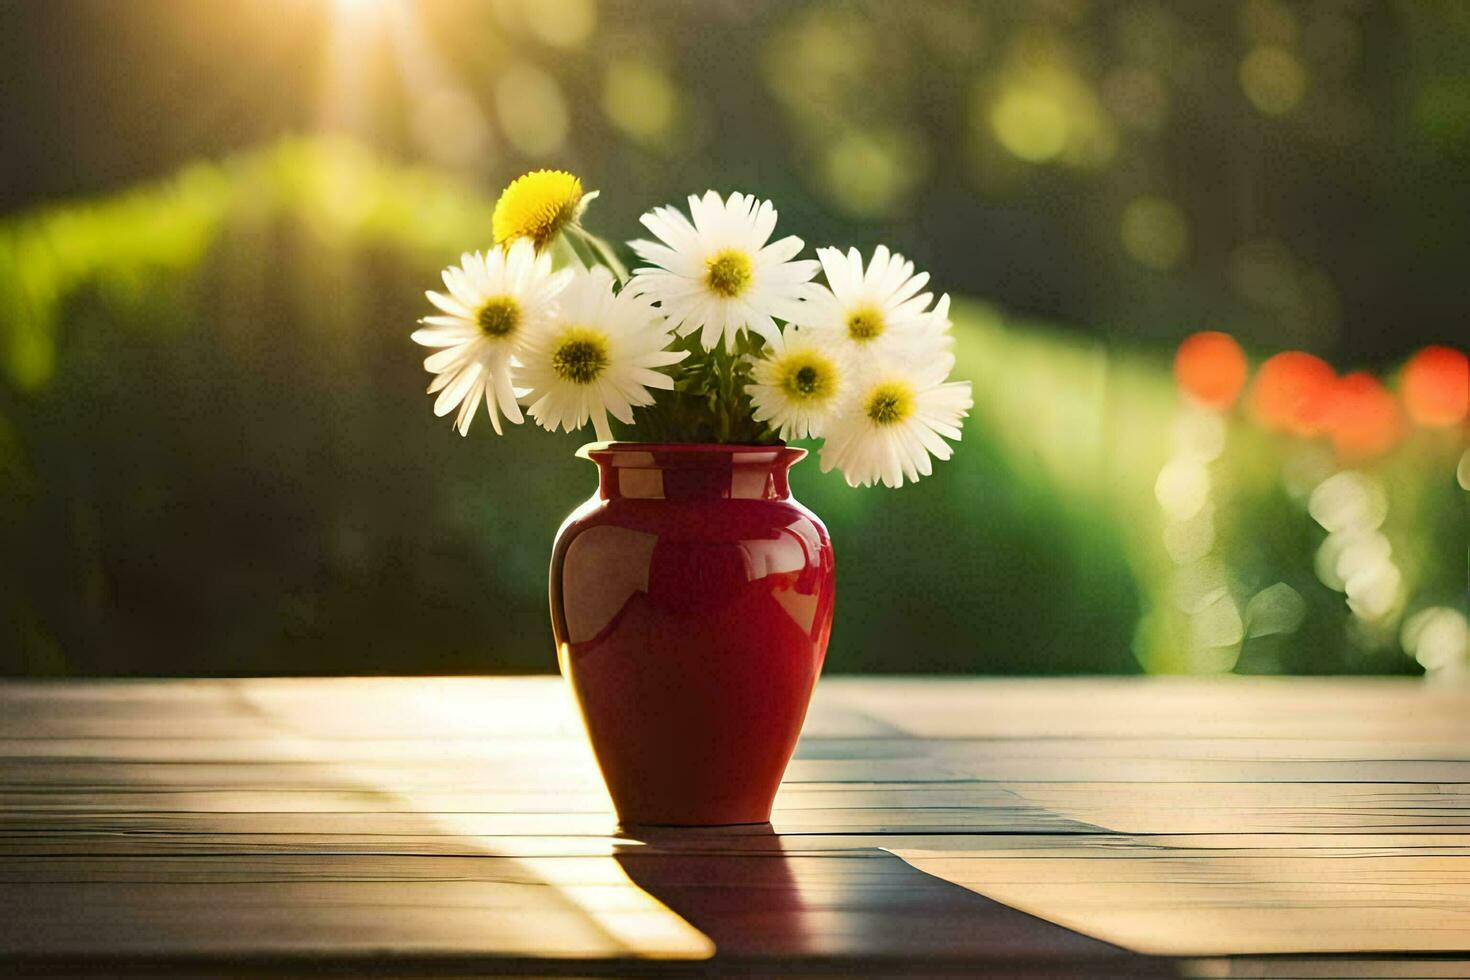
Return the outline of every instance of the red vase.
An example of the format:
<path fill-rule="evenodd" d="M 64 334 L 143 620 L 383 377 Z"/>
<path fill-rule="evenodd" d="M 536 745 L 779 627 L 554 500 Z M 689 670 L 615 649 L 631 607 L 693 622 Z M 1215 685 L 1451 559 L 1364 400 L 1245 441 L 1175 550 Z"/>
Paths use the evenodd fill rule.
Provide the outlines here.
<path fill-rule="evenodd" d="M 786 447 L 617 443 L 589 446 L 580 453 L 599 465 L 599 490 L 564 522 L 554 545 L 550 578 L 551 614 L 562 674 L 569 680 L 619 818 L 625 824 L 710 825 L 765 822 L 801 728 L 829 639 L 835 592 L 834 558 L 829 536 L 818 518 L 790 496 L 787 471 L 806 451 Z"/>

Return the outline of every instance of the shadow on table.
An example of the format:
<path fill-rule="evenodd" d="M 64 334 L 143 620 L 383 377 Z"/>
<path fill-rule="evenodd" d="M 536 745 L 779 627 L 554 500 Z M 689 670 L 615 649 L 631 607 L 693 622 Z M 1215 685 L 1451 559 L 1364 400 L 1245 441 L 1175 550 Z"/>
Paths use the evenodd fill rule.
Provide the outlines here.
<path fill-rule="evenodd" d="M 924 974 L 1000 970 L 1012 975 L 1175 975 L 1164 965 L 1016 910 L 920 870 L 881 847 L 827 848 L 801 835 L 776 835 L 768 825 L 725 828 L 628 828 L 622 833 L 629 843 L 614 846 L 614 858 L 631 881 L 710 939 L 722 961 L 743 965 L 764 960 L 857 965 Z"/>

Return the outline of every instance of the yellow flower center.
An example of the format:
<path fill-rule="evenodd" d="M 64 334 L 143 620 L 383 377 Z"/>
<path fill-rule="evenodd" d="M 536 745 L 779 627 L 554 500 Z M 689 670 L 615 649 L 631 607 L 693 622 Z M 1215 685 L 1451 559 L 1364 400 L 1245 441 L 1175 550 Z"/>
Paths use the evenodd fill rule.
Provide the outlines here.
<path fill-rule="evenodd" d="M 750 284 L 753 278 L 753 265 L 748 255 L 736 249 L 726 249 L 706 260 L 706 283 L 712 291 L 725 298 L 735 298 L 742 294 Z"/>
<path fill-rule="evenodd" d="M 610 358 L 610 351 L 606 336 L 600 332 L 576 326 L 567 328 L 557 339 L 551 357 L 552 369 L 561 380 L 580 385 L 587 385 L 597 380 L 607 368 Z"/>
<path fill-rule="evenodd" d="M 541 170 L 525 174 L 511 183 L 500 196 L 492 215 L 492 229 L 495 245 L 505 244 L 519 238 L 530 238 L 538 252 L 544 249 L 567 224 L 576 219 L 583 196 L 582 184 L 576 176 L 562 171 Z"/>
<path fill-rule="evenodd" d="M 878 385 L 871 390 L 864 403 L 865 413 L 874 424 L 880 426 L 889 426 L 901 423 L 913 415 L 916 409 L 916 398 L 912 388 L 904 382 L 886 382 Z"/>
<path fill-rule="evenodd" d="M 834 394 L 838 381 L 835 367 L 831 361 L 814 352 L 807 351 L 789 355 L 779 369 L 780 386 L 787 396 L 794 401 L 815 402 L 826 400 Z"/>
<path fill-rule="evenodd" d="M 503 338 L 515 332 L 521 322 L 521 309 L 515 298 L 508 295 L 501 295 L 486 300 L 479 308 L 476 314 L 476 322 L 485 335 L 492 338 Z"/>
<path fill-rule="evenodd" d="M 855 309 L 847 316 L 847 328 L 850 339 L 861 344 L 877 338 L 884 332 L 886 325 L 882 312 L 870 304 Z"/>

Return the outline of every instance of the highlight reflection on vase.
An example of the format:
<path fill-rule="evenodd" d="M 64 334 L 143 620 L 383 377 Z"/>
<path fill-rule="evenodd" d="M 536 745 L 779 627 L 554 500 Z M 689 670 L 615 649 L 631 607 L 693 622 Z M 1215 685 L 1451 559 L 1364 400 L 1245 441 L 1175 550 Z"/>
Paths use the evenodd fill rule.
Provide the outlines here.
<path fill-rule="evenodd" d="M 554 548 L 550 583 L 553 626 L 562 670 L 572 686 L 619 817 L 626 823 L 717 824 L 764 822 L 797 738 L 825 654 L 834 606 L 834 562 L 830 539 L 818 518 L 790 496 L 787 471 L 805 452 L 785 447 L 616 444 L 584 451 L 600 468 L 599 491 L 564 523 Z"/>

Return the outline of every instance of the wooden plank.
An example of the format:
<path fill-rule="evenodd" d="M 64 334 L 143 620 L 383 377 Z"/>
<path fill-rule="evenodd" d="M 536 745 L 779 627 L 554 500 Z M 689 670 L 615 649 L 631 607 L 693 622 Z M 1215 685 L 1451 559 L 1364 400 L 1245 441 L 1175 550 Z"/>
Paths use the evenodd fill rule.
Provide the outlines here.
<path fill-rule="evenodd" d="M 1198 737 L 1461 741 L 1468 730 L 1464 695 L 1451 686 L 1425 686 L 1409 679 L 1151 678 L 962 681 L 908 678 L 863 679 L 833 678 L 823 681 L 805 730 L 812 737 L 858 737 L 886 733 L 922 738 L 1061 738 Z M 0 738 L 232 738 L 308 734 L 326 739 L 400 737 L 424 741 L 442 737 L 576 737 L 581 731 L 558 678 L 349 678 L 343 679 L 65 683 L 11 681 L 0 684 Z"/>
<path fill-rule="evenodd" d="M 913 757 L 876 759 L 794 759 L 787 770 L 787 784 L 841 784 L 858 786 L 897 781 L 938 784 L 971 782 L 1038 783 L 1296 783 L 1454 783 L 1464 778 L 1470 763 L 1454 760 L 1289 760 L 1175 759 L 1130 757 L 1063 759 L 1055 758 L 962 760 Z M 179 763 L 169 765 L 169 784 L 180 790 L 207 792 L 283 792 L 391 785 L 399 792 L 430 793 L 457 787 L 465 794 L 493 795 L 512 785 L 519 796 L 555 793 L 566 787 L 597 790 L 596 770 L 579 759 L 575 765 L 558 765 L 555 758 L 478 760 L 457 766 L 356 763 L 337 765 L 300 759 L 270 765 Z M 104 792 L 148 785 L 159 773 L 159 763 L 53 761 L 35 766 L 0 765 L 0 793 L 19 782 L 34 792 L 53 787 L 84 786 Z"/>
<path fill-rule="evenodd" d="M 1124 955 L 1113 948 L 1015 911 L 920 872 L 877 847 L 818 857 L 787 857 L 780 852 L 682 854 L 625 846 L 615 856 L 454 858 L 333 855 L 138 860 L 95 858 L 17 860 L 0 877 L 0 933 L 7 947 L 20 954 L 159 954 L 173 948 L 230 955 L 280 955 L 304 944 L 328 954 L 382 947 L 558 957 L 630 955 L 704 957 L 711 941 L 724 953 L 772 956 L 1104 957 Z M 680 932 L 681 923 L 693 923 L 698 932 Z"/>
<path fill-rule="evenodd" d="M 235 765 L 344 764 L 462 767 L 464 763 L 491 764 L 532 759 L 566 764 L 583 762 L 588 756 L 580 730 L 560 736 L 533 738 L 460 737 L 452 740 L 404 738 L 331 738 L 314 734 L 309 739 L 257 738 L 155 738 L 113 739 L 53 737 L 0 739 L 0 765 L 75 763 L 176 765 L 218 763 Z M 1470 761 L 1470 746 L 1463 740 L 1365 740 L 1293 738 L 997 738 L 831 737 L 805 734 L 796 756 L 797 760 L 886 760 L 918 758 L 967 761 L 1008 760 L 1160 759 L 1199 761 L 1453 762 Z"/>
<path fill-rule="evenodd" d="M 1466 692 L 1458 687 L 1426 685 L 1406 678 L 1346 678 L 1332 679 L 1219 677 L 1215 678 L 1135 678 L 1020 680 L 1002 679 L 956 683 L 942 678 L 900 678 L 877 681 L 837 678 L 827 693 L 849 711 L 862 712 L 918 738 L 986 737 L 995 738 L 1197 737 L 1409 740 L 1438 739 L 1461 741 L 1470 731 Z"/>
<path fill-rule="evenodd" d="M 556 679 L 272 680 L 0 684 L 0 962 L 85 970 L 121 957 L 162 968 L 225 961 L 296 973 L 304 962 L 419 969 L 623 970 L 716 957 L 761 974 L 792 965 L 813 973 L 927 961 L 939 972 L 1143 973 L 1159 967 L 1126 951 L 1184 957 L 1207 975 L 1230 975 L 1239 963 L 1325 970 L 1346 960 L 1201 960 L 1214 955 L 1466 951 L 1470 935 L 1470 695 L 1398 681 L 824 681 L 770 828 L 620 833 L 565 690 Z M 1394 976 L 1397 960 L 1355 957 L 1354 967 Z"/>
<path fill-rule="evenodd" d="M 1387 851 L 1305 855 L 1281 848 L 1223 856 L 1214 849 L 1188 851 L 1133 840 L 1127 850 L 1098 856 L 1065 844 L 1018 855 L 1012 851 L 896 851 L 915 867 L 1014 907 L 1141 952 L 1179 956 L 1376 951 L 1463 952 L 1470 943 L 1470 841 L 1469 834 L 1454 851 L 1418 856 Z"/>

